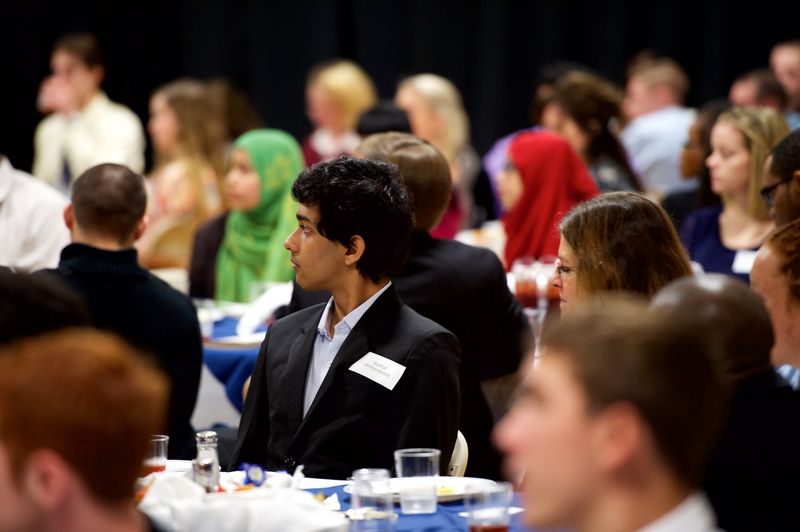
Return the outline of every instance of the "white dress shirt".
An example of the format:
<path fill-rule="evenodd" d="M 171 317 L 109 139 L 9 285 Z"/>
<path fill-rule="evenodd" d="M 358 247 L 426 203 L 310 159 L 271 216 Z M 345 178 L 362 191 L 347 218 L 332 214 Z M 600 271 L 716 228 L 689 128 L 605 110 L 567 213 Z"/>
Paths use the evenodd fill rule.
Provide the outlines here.
<path fill-rule="evenodd" d="M 9 266 L 19 271 L 28 272 L 46 268 L 54 268 L 58 265 L 61 251 L 70 241 L 70 236 L 63 219 L 63 211 L 68 202 L 62 194 L 50 186 L 35 179 L 31 175 L 14 169 L 7 158 L 0 158 L 0 265 Z"/>
<path fill-rule="evenodd" d="M 688 139 L 688 130 L 694 119 L 694 111 L 683 107 L 671 106 L 660 110 L 640 116 L 630 122 L 621 133 L 620 138 L 627 152 L 631 165 L 640 177 L 645 190 L 658 196 L 695 189 L 697 185 L 696 180 L 682 179 L 679 168 L 681 151 Z"/>
<path fill-rule="evenodd" d="M 303 411 L 304 418 L 308 412 L 335 357 L 351 331 L 362 317 L 373 304 L 391 285 L 391 281 L 342 319 L 339 323 L 334 326 L 334 334 L 332 338 L 329 334 L 327 326 L 332 317 L 334 301 L 332 297 L 328 302 L 317 326 L 317 335 L 315 341 L 306 381 Z"/>
<path fill-rule="evenodd" d="M 69 117 L 61 113 L 52 114 L 40 122 L 35 132 L 35 155 L 32 173 L 37 177 L 64 190 L 69 188 L 62 180 L 65 161 L 68 166 L 72 182 L 89 167 L 103 163 L 116 163 L 128 166 L 134 172 L 141 173 L 144 168 L 144 153 L 145 143 L 143 129 L 139 118 L 125 106 L 113 102 L 102 92 L 98 92 L 81 111 Z"/>
<path fill-rule="evenodd" d="M 666 514 L 642 528 L 637 532 L 715 532 L 719 530 L 716 526 L 716 518 L 706 496 L 699 492 L 695 492 L 689 496 L 679 505 Z"/>

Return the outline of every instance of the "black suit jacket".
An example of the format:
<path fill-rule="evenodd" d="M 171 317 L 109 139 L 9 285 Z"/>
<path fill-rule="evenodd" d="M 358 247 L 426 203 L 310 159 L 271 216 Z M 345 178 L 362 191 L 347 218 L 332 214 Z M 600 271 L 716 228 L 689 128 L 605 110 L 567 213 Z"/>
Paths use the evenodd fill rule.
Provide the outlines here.
<path fill-rule="evenodd" d="M 796 485 L 800 476 L 800 395 L 771 369 L 748 377 L 736 385 L 730 403 L 730 411 L 720 438 L 710 460 L 704 487 L 717 516 L 720 528 L 729 532 L 761 530 L 775 532 L 798 530 L 798 492 Z"/>
<path fill-rule="evenodd" d="M 520 306 L 507 287 L 505 272 L 498 258 L 491 251 L 466 245 L 455 241 L 435 239 L 425 232 L 416 232 L 413 236 L 408 259 L 402 271 L 392 279 L 402 301 L 424 316 L 441 325 L 456 335 L 462 348 L 462 358 L 460 374 L 462 402 L 460 428 L 467 440 L 469 448 L 468 476 L 502 479 L 501 457 L 491 444 L 492 416 L 479 384 L 481 380 L 488 380 L 515 372 L 531 341 L 529 325 Z M 306 292 L 295 285 L 289 313 L 328 299 L 329 294 L 324 292 Z"/>
<path fill-rule="evenodd" d="M 42 275 L 53 275 L 74 289 L 85 298 L 94 326 L 115 333 L 139 349 L 150 355 L 170 379 L 171 391 L 166 432 L 170 437 L 169 458 L 184 459 L 195 457 L 194 431 L 190 422 L 197 398 L 202 364 L 202 341 L 195 308 L 192 301 L 138 265 L 136 250 L 108 251 L 81 244 L 69 244 L 62 252 L 58 268 L 54 270 L 43 270 Z"/>
<path fill-rule="evenodd" d="M 441 449 L 441 471 L 445 472 L 454 446 L 458 425 L 460 403 L 458 373 L 460 350 L 456 338 L 437 324 L 421 316 L 400 302 L 391 286 L 372 305 L 349 334 L 336 356 L 305 418 L 303 412 L 305 382 L 324 303 L 296 313 L 272 323 L 267 332 L 253 375 L 240 426 L 238 441 L 231 463 L 235 466 L 242 462 L 257 463 L 271 469 L 291 469 L 302 463 L 308 476 L 345 479 L 356 469 L 364 467 L 394 468 L 393 451 L 400 448 L 429 447 Z M 369 352 L 377 353 L 406 367 L 405 373 L 392 391 L 348 369 Z"/>

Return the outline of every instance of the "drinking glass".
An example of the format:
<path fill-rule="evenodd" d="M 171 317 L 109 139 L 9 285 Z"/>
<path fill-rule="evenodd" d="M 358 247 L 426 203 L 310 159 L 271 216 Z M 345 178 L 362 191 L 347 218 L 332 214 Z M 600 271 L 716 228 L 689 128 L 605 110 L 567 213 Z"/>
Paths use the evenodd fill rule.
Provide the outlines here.
<path fill-rule="evenodd" d="M 142 477 L 146 476 L 151 473 L 162 472 L 166 470 L 167 462 L 169 436 L 165 435 L 153 435 L 150 439 L 150 444 L 149 451 L 144 460 L 142 468 Z"/>
<path fill-rule="evenodd" d="M 401 510 L 403 514 L 427 514 L 436 512 L 437 500 L 437 478 L 439 473 L 440 449 L 415 448 L 396 450 L 394 454 L 400 494 Z"/>
<path fill-rule="evenodd" d="M 512 498 L 512 489 L 509 482 L 498 482 L 493 485 L 467 485 L 464 502 L 467 513 L 469 532 L 506 532 L 509 528 L 509 508 Z"/>
<path fill-rule="evenodd" d="M 353 472 L 352 503 L 353 515 L 350 530 L 352 532 L 391 532 L 393 528 L 394 515 L 393 506 L 393 495 L 391 487 L 389 471 L 385 469 L 358 469 Z"/>

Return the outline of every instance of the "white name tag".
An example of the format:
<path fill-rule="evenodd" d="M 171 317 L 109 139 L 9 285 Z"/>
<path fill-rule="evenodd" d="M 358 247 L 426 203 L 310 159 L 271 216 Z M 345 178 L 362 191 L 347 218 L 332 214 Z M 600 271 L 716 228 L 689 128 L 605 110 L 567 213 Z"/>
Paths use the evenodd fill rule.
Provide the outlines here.
<path fill-rule="evenodd" d="M 756 251 L 746 250 L 741 250 L 736 253 L 732 266 L 732 272 L 739 274 L 749 274 L 752 269 L 753 264 L 756 257 Z"/>
<path fill-rule="evenodd" d="M 376 353 L 369 352 L 359 360 L 349 367 L 350 370 L 363 376 L 393 391 L 393 389 L 405 371 L 406 367 Z"/>

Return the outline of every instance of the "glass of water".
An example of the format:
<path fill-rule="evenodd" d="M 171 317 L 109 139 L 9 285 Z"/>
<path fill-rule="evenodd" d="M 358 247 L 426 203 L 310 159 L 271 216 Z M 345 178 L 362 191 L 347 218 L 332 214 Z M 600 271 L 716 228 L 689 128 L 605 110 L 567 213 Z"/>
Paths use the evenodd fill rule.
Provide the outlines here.
<path fill-rule="evenodd" d="M 353 471 L 352 499 L 351 532 L 392 532 L 395 515 L 393 508 L 393 495 L 391 487 L 389 471 L 385 469 L 372 469 L 366 468 Z"/>
<path fill-rule="evenodd" d="M 394 454 L 402 513 L 407 514 L 428 514 L 436 512 L 437 502 L 437 482 L 439 471 L 439 465 L 441 452 L 437 449 L 420 448 L 396 450 Z"/>

